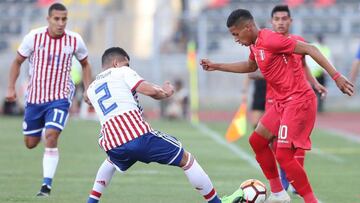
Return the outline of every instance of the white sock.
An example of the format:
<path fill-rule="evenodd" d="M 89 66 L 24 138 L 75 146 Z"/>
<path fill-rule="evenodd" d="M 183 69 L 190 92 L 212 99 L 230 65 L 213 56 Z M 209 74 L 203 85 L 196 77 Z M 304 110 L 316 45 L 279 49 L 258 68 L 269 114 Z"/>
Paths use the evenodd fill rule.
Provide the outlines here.
<path fill-rule="evenodd" d="M 44 178 L 50 178 L 52 179 L 54 177 L 57 166 L 59 159 L 59 155 L 58 148 L 45 148 L 44 154 L 43 157 L 43 174 Z"/>
<path fill-rule="evenodd" d="M 189 159 L 187 163 L 183 168 L 184 172 L 192 186 L 197 190 L 198 190 L 200 194 L 204 196 L 204 198 L 208 201 L 212 199 L 217 195 L 214 189 L 211 181 L 209 177 L 198 163 L 194 158 L 189 152 Z"/>
<path fill-rule="evenodd" d="M 106 159 L 102 164 L 98 170 L 95 181 L 94 182 L 93 188 L 91 192 L 90 197 L 98 200 L 105 189 L 109 184 L 111 180 L 116 169 L 114 165 L 108 160 Z"/>

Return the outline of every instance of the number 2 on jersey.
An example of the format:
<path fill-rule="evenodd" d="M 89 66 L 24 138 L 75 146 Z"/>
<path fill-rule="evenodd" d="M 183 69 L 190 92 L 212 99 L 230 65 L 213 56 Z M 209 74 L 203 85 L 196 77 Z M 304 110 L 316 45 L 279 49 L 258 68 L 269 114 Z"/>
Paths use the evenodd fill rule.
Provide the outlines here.
<path fill-rule="evenodd" d="M 106 92 L 105 93 L 105 95 L 104 95 L 98 99 L 98 103 L 104 115 L 104 116 L 108 114 L 110 112 L 116 108 L 117 108 L 117 104 L 115 103 L 111 104 L 110 106 L 106 108 L 103 103 L 106 100 L 110 98 L 111 98 L 111 94 L 108 87 L 107 83 L 104 83 L 95 90 L 96 95 L 102 91 Z"/>

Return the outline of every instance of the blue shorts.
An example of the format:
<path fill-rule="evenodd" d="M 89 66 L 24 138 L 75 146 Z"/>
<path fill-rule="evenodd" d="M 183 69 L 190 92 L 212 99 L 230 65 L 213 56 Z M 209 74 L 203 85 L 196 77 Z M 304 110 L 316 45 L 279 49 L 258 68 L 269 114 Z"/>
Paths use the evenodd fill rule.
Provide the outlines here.
<path fill-rule="evenodd" d="M 59 131 L 62 131 L 66 123 L 68 117 L 68 113 L 70 105 L 69 99 L 62 99 L 58 100 L 49 102 L 41 104 L 33 104 L 27 103 L 25 108 L 25 112 L 23 124 L 23 134 L 26 136 L 41 136 L 41 133 L 44 127 L 47 129 L 50 128 L 55 129 Z"/>
<path fill-rule="evenodd" d="M 184 152 L 180 142 L 175 138 L 171 136 L 158 131 L 154 131 L 143 135 L 131 141 L 120 146 L 110 150 L 106 152 L 110 159 L 110 161 L 114 163 L 120 171 L 125 171 L 138 161 L 145 163 L 155 162 L 161 164 L 171 165 L 175 166 L 179 166 Z"/>

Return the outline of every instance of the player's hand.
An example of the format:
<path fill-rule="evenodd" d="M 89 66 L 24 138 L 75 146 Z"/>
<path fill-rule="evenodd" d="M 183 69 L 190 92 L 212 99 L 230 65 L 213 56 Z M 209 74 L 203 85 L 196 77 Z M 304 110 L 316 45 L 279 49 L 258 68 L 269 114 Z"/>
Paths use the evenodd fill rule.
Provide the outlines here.
<path fill-rule="evenodd" d="M 87 92 L 88 91 L 84 91 L 83 96 L 84 100 L 88 105 L 92 106 L 92 105 L 88 97 Z"/>
<path fill-rule="evenodd" d="M 328 91 L 324 86 L 319 83 L 318 83 L 314 85 L 314 89 L 322 96 L 319 98 L 324 99 L 325 99 L 328 93 Z"/>
<path fill-rule="evenodd" d="M 354 94 L 354 85 L 349 81 L 342 75 L 340 77 L 335 80 L 337 86 L 343 93 L 348 95 L 351 96 Z"/>
<path fill-rule="evenodd" d="M 165 81 L 162 88 L 165 92 L 167 96 L 168 97 L 172 96 L 174 94 L 174 90 L 175 92 L 173 85 L 169 82 L 171 81 Z"/>
<path fill-rule="evenodd" d="M 9 102 L 13 102 L 16 101 L 16 96 L 17 98 L 15 88 L 8 88 L 7 91 L 6 95 L 5 100 Z"/>
<path fill-rule="evenodd" d="M 203 70 L 209 71 L 213 71 L 217 69 L 216 68 L 215 64 L 210 61 L 211 60 L 205 59 L 201 59 L 200 64 L 202 66 Z"/>

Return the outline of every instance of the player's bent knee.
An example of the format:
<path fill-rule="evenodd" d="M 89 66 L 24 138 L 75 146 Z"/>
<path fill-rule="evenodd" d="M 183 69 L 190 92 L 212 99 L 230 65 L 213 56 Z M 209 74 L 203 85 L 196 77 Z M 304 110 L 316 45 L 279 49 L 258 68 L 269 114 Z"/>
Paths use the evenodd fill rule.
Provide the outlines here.
<path fill-rule="evenodd" d="M 269 140 L 273 139 L 274 135 L 260 122 L 259 122 L 255 129 L 256 134 L 257 133 L 264 138 L 268 140 Z"/>
<path fill-rule="evenodd" d="M 38 144 L 26 143 L 25 141 L 25 145 L 28 149 L 32 149 L 36 147 L 37 145 Z"/>
<path fill-rule="evenodd" d="M 188 162 L 191 155 L 186 151 L 184 151 L 182 158 L 180 162 L 179 167 L 183 168 L 184 167 L 186 166 Z"/>
<path fill-rule="evenodd" d="M 251 146 L 255 153 L 256 152 L 261 151 L 263 149 L 267 146 L 268 146 L 268 142 L 269 143 L 267 139 L 263 137 L 259 134 L 255 132 L 249 137 L 249 142 Z"/>
<path fill-rule="evenodd" d="M 38 144 L 40 140 L 39 138 L 39 140 L 35 139 L 29 139 L 25 138 L 24 142 L 26 147 L 29 149 L 35 148 Z"/>
<path fill-rule="evenodd" d="M 45 134 L 46 140 L 46 147 L 48 147 L 52 148 L 57 147 L 57 143 L 60 133 L 59 131 L 51 129 L 47 130 Z"/>

